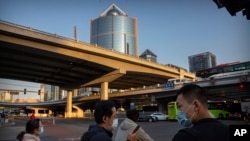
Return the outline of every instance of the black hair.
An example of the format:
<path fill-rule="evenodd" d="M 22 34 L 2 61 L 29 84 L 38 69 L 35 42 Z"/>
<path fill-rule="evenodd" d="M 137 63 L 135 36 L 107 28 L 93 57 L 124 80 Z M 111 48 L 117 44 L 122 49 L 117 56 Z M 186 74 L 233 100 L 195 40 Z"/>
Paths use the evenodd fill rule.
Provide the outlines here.
<path fill-rule="evenodd" d="M 35 129 L 39 129 L 40 123 L 40 119 L 32 119 L 34 120 L 29 120 L 26 124 L 26 133 L 28 133 L 33 134 Z"/>
<path fill-rule="evenodd" d="M 196 99 L 205 106 L 207 105 L 207 96 L 205 90 L 201 87 L 195 84 L 186 84 L 177 92 L 177 96 L 181 95 L 182 94 L 184 99 L 186 99 L 190 104 Z"/>
<path fill-rule="evenodd" d="M 25 131 L 21 131 L 17 136 L 16 138 L 17 140 L 22 141 L 25 133 Z"/>
<path fill-rule="evenodd" d="M 126 113 L 127 118 L 131 119 L 132 121 L 137 122 L 139 117 L 139 112 L 135 109 L 130 109 L 132 110 L 128 110 Z"/>
<path fill-rule="evenodd" d="M 16 139 L 20 141 L 22 141 L 24 134 L 27 133 L 33 134 L 35 130 L 35 129 L 39 129 L 40 125 L 40 119 L 35 119 L 31 120 L 28 120 L 26 124 L 26 133 L 25 131 L 21 131 L 17 136 Z"/>
<path fill-rule="evenodd" d="M 114 102 L 107 100 L 100 100 L 102 101 L 98 101 L 95 106 L 95 108 L 94 115 L 96 123 L 99 124 L 103 123 L 103 117 L 109 117 L 109 118 L 111 117 L 113 113 L 112 108 L 116 107 L 115 106 Z"/>

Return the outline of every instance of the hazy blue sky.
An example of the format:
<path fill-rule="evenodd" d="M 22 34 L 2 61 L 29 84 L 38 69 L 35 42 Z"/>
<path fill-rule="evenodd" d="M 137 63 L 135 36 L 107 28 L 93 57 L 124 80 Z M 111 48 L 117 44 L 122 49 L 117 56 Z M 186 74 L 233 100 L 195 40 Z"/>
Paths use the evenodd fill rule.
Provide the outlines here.
<path fill-rule="evenodd" d="M 238 61 L 250 61 L 250 21 L 240 12 L 235 16 L 230 15 L 225 8 L 218 9 L 215 3 L 211 0 L 127 0 L 38 0 L 0 0 L 0 19 L 6 21 L 30 27 L 51 33 L 55 33 L 62 36 L 73 38 L 73 29 L 76 25 L 78 29 L 78 40 L 89 43 L 90 37 L 90 20 L 96 18 L 113 3 L 114 3 L 124 11 L 127 12 L 129 17 L 137 17 L 138 21 L 139 55 L 148 48 L 157 55 L 158 62 L 162 64 L 172 64 L 189 69 L 188 62 L 188 56 L 209 51 L 217 56 L 217 64 L 228 63 Z"/>

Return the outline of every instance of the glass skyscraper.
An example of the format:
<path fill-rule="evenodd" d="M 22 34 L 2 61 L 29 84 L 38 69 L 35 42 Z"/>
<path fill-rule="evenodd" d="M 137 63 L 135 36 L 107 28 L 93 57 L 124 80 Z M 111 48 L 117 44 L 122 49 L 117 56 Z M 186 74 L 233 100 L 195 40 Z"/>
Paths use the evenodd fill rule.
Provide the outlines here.
<path fill-rule="evenodd" d="M 114 4 L 113 4 L 99 16 L 99 18 L 91 20 L 91 24 L 90 43 L 92 44 L 117 51 L 123 53 L 135 56 L 138 56 L 137 25 L 137 19 L 128 17 L 126 13 L 122 11 L 119 7 Z"/>
<path fill-rule="evenodd" d="M 213 54 L 209 52 L 203 52 L 205 53 L 198 54 L 191 56 L 187 57 L 189 58 L 189 71 L 192 72 L 196 72 L 198 70 L 209 68 L 216 66 L 216 56 Z"/>

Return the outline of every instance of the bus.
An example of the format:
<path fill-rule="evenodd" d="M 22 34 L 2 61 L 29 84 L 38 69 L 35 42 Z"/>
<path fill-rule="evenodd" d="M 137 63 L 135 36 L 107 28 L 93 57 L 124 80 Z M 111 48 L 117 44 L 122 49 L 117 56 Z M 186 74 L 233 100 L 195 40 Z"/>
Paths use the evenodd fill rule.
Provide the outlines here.
<path fill-rule="evenodd" d="M 208 106 L 208 109 L 210 113 L 211 113 L 214 118 L 222 119 L 226 119 L 229 118 L 229 114 L 230 114 L 228 111 L 228 104 L 226 102 L 220 101 L 209 101 L 207 102 Z"/>
<path fill-rule="evenodd" d="M 182 79 L 178 78 L 171 78 L 173 79 L 168 79 L 168 82 L 170 82 L 174 84 L 175 85 L 188 83 L 192 82 L 192 80 L 185 78 Z"/>
<path fill-rule="evenodd" d="M 229 112 L 227 111 L 228 107 L 227 103 L 223 102 L 209 101 L 207 102 L 208 106 L 208 109 L 210 113 L 211 113 L 214 118 L 222 119 L 229 118 Z M 177 120 L 176 114 L 178 109 L 175 101 L 171 102 L 169 102 L 167 106 L 168 112 L 168 119 L 171 120 Z"/>
<path fill-rule="evenodd" d="M 208 77 L 208 80 L 217 79 L 221 78 L 225 78 L 239 76 L 245 76 L 249 74 L 250 74 L 250 68 L 249 70 L 245 70 L 233 72 L 222 73 L 220 74 L 215 74 Z"/>
<path fill-rule="evenodd" d="M 196 77 L 201 78 L 207 78 L 213 75 L 226 73 L 239 72 L 246 72 L 246 70 L 250 70 L 250 61 L 246 61 L 248 62 L 238 62 L 223 64 L 210 68 L 205 69 L 196 71 Z"/>
<path fill-rule="evenodd" d="M 169 102 L 167 106 L 168 114 L 168 120 L 177 120 L 176 113 L 177 115 L 177 106 L 175 101 L 171 102 Z"/>
<path fill-rule="evenodd" d="M 155 112 L 159 111 L 159 107 L 156 105 L 138 105 L 135 107 L 137 111 L 144 112 Z"/>

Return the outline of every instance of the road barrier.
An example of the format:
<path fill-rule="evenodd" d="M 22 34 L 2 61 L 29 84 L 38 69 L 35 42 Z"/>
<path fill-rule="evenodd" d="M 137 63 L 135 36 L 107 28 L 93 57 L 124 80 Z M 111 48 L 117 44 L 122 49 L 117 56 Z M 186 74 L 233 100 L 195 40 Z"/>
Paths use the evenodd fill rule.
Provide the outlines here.
<path fill-rule="evenodd" d="M 45 117 L 47 118 L 40 118 L 40 119 L 43 124 L 50 124 L 55 125 L 55 118 L 53 117 L 47 117 L 49 118 Z"/>

